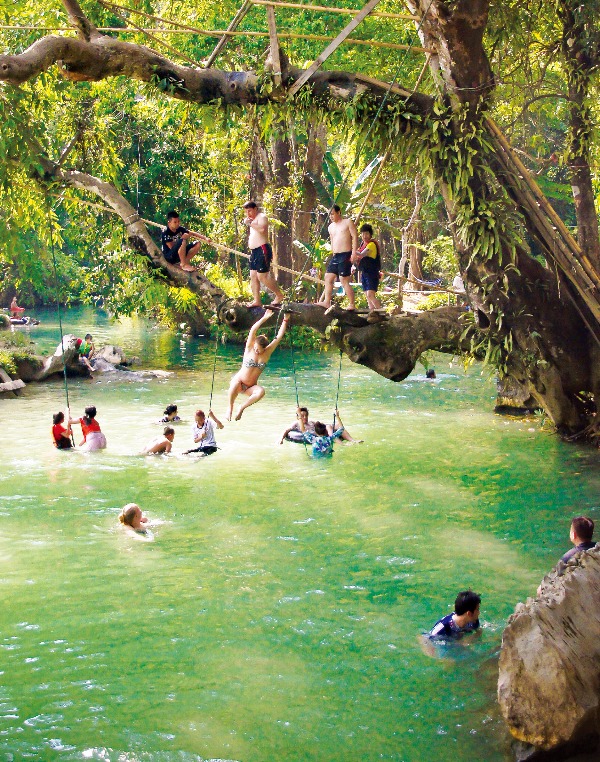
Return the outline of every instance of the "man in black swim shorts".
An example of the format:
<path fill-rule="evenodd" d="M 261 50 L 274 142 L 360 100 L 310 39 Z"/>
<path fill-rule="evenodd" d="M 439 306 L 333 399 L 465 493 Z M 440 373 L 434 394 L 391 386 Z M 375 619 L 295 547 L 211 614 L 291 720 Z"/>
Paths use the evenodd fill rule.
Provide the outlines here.
<path fill-rule="evenodd" d="M 243 223 L 248 226 L 249 230 L 248 246 L 250 250 L 250 283 L 253 299 L 249 307 L 261 306 L 260 293 L 262 285 L 274 295 L 273 305 L 278 305 L 283 301 L 284 295 L 270 271 L 272 258 L 272 250 L 268 240 L 268 218 L 263 212 L 259 212 L 257 205 L 253 200 L 243 204 L 246 216 Z"/>
<path fill-rule="evenodd" d="M 317 303 L 326 308 L 331 307 L 331 300 L 335 281 L 339 278 L 348 300 L 348 310 L 353 310 L 355 306 L 355 294 L 350 284 L 351 268 L 351 257 L 356 254 L 358 247 L 358 235 L 356 227 L 353 221 L 342 217 L 339 205 L 333 205 L 330 214 L 331 223 L 328 229 L 331 241 L 333 255 L 327 265 L 325 277 L 325 286 L 322 300 Z"/>

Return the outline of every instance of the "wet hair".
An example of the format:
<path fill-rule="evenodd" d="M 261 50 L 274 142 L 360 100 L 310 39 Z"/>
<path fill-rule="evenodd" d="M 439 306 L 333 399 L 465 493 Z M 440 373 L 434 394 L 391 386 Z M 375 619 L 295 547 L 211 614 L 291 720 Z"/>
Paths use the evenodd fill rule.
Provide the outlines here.
<path fill-rule="evenodd" d="M 167 416 L 178 411 L 178 406 L 175 404 L 170 404 L 166 406 L 164 413 L 165 416 Z"/>
<path fill-rule="evenodd" d="M 87 333 L 84 338 L 87 342 L 88 339 L 92 339 L 93 338 L 91 334 Z"/>
<path fill-rule="evenodd" d="M 173 210 L 172 210 L 167 213 L 167 221 L 171 220 L 172 219 L 179 218 L 179 215 L 177 211 Z"/>
<path fill-rule="evenodd" d="M 575 535 L 584 542 L 591 542 L 594 530 L 594 521 L 587 517 L 579 516 L 572 519 L 571 526 Z"/>
<path fill-rule="evenodd" d="M 317 421 L 316 423 L 315 421 L 315 432 L 317 436 L 326 436 L 328 432 L 327 431 L 326 425 L 321 422 Z"/>
<path fill-rule="evenodd" d="M 198 417 L 206 418 L 204 411 L 200 409 L 199 409 L 195 411 L 195 416 Z"/>
<path fill-rule="evenodd" d="M 430 368 L 432 369 L 427 369 L 426 374 L 426 378 L 431 379 L 436 378 L 436 374 L 434 369 Z"/>
<path fill-rule="evenodd" d="M 174 435 L 175 431 L 172 427 L 168 426 L 167 425 L 164 429 L 163 434 L 165 436 Z"/>
<path fill-rule="evenodd" d="M 268 346 L 269 342 L 269 340 L 267 336 L 263 334 L 261 334 L 255 338 L 255 342 L 259 344 L 258 345 L 264 349 Z"/>
<path fill-rule="evenodd" d="M 134 503 L 130 503 L 125 505 L 119 515 L 119 520 L 122 525 L 132 526 L 132 522 L 139 506 Z"/>
<path fill-rule="evenodd" d="M 304 407 L 299 407 L 299 412 L 304 412 L 308 415 L 309 413 L 308 408 Z"/>
<path fill-rule="evenodd" d="M 252 200 L 246 202 L 243 206 L 244 209 L 255 208 L 257 208 L 257 204 Z"/>
<path fill-rule="evenodd" d="M 92 419 L 94 419 L 97 413 L 96 406 L 90 406 L 85 408 L 85 414 L 83 418 L 85 424 L 88 425 L 91 423 Z"/>
<path fill-rule="evenodd" d="M 366 232 L 373 236 L 373 227 L 369 224 L 363 224 L 360 228 L 359 232 Z"/>
<path fill-rule="evenodd" d="M 64 413 L 60 412 L 53 415 L 53 425 L 57 425 L 62 423 L 64 420 Z"/>
<path fill-rule="evenodd" d="M 332 206 L 332 211 L 339 213 L 341 212 L 341 209 L 339 205 L 336 204 Z"/>
<path fill-rule="evenodd" d="M 460 616 L 468 612 L 474 612 L 480 604 L 481 598 L 478 594 L 471 590 L 459 592 L 456 598 L 454 609 L 455 613 Z"/>

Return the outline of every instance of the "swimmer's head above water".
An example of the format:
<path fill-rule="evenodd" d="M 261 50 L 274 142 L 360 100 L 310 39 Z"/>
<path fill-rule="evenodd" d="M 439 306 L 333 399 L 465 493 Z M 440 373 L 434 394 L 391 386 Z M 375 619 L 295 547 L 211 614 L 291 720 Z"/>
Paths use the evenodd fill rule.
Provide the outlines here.
<path fill-rule="evenodd" d="M 130 503 L 124 506 L 119 516 L 119 520 L 121 524 L 128 526 L 137 531 L 143 531 L 142 524 L 148 520 L 143 515 L 142 511 L 138 505 L 134 503 Z"/>

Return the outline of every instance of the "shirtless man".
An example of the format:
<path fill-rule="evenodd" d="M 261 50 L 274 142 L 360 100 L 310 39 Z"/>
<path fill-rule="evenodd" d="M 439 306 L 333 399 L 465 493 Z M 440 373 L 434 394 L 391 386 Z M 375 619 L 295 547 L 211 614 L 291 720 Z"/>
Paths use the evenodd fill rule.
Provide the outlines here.
<path fill-rule="evenodd" d="M 243 205 L 246 215 L 244 223 L 249 229 L 248 247 L 250 251 L 250 283 L 253 301 L 248 307 L 256 307 L 261 306 L 260 294 L 261 284 L 274 294 L 275 299 L 271 305 L 276 306 L 283 301 L 284 295 L 270 271 L 272 256 L 272 250 L 268 240 L 268 218 L 263 212 L 259 212 L 257 205 L 254 201 L 249 201 Z"/>
<path fill-rule="evenodd" d="M 353 221 L 342 217 L 339 205 L 333 205 L 330 214 L 331 223 L 328 229 L 331 241 L 333 255 L 327 265 L 323 298 L 317 304 L 327 308 L 331 307 L 331 300 L 335 281 L 339 278 L 349 302 L 348 309 L 353 311 L 355 307 L 355 294 L 350 284 L 351 266 L 351 257 L 357 253 L 358 245 L 358 235 L 356 227 Z"/>

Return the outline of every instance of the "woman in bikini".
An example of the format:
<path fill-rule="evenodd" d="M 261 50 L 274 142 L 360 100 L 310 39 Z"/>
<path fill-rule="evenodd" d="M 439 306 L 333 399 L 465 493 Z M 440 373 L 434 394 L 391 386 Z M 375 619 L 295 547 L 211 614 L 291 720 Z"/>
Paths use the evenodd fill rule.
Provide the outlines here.
<path fill-rule="evenodd" d="M 259 401 L 265 394 L 264 388 L 257 383 L 260 376 L 275 349 L 283 337 L 287 328 L 289 320 L 289 314 L 285 314 L 276 337 L 270 343 L 266 335 L 257 335 L 258 328 L 271 317 L 271 312 L 267 311 L 251 328 L 246 342 L 241 369 L 232 378 L 228 392 L 229 406 L 226 420 L 231 421 L 234 403 L 239 394 L 243 393 L 247 396 L 247 400 L 239 406 L 235 419 L 236 421 L 240 420 L 245 409 Z"/>

